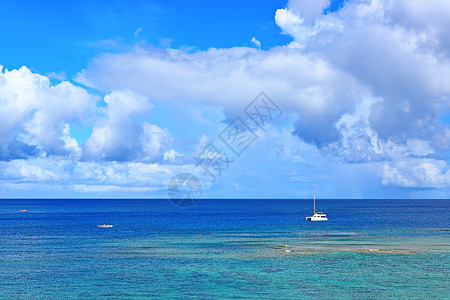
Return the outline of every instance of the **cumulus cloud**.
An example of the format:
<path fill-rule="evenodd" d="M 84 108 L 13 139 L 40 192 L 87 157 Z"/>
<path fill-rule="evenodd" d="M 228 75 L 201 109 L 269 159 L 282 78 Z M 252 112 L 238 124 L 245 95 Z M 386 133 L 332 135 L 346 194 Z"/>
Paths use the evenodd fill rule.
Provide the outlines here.
<path fill-rule="evenodd" d="M 426 33 L 421 36 L 424 37 L 421 47 L 435 51 L 440 52 L 450 58 L 450 3 L 447 1 L 432 0 L 424 2 L 416 0 L 414 1 L 401 0 L 399 1 L 395 1 L 387 11 L 386 9 L 386 16 L 390 24 L 397 25 L 410 29 L 418 33 Z"/>
<path fill-rule="evenodd" d="M 301 25 L 299 29 L 291 30 L 292 24 L 299 24 L 293 21 L 282 26 L 288 29 L 296 40 L 304 41 L 303 31 L 309 31 L 311 35 L 303 51 L 317 54 L 326 59 L 333 69 L 339 69 L 353 76 L 363 85 L 368 86 L 373 95 L 382 100 L 375 103 L 369 118 L 370 124 L 380 138 L 400 140 L 404 142 L 410 137 L 425 138 L 432 136 L 446 137 L 445 128 L 437 117 L 448 104 L 450 89 L 447 83 L 450 79 L 450 63 L 447 57 L 442 57 L 441 43 L 434 42 L 437 38 L 436 33 L 447 29 L 448 22 L 432 22 L 430 26 L 411 27 L 403 11 L 410 11 L 405 6 L 414 8 L 418 1 L 372 1 L 350 2 L 337 13 L 325 15 L 315 20 L 314 30 L 310 30 L 310 25 Z M 445 10 L 446 4 L 426 9 L 438 12 L 443 5 Z M 440 144 L 448 147 L 450 141 L 441 139 Z M 337 27 L 316 25 L 338 23 Z M 413 17 L 412 24 L 417 23 Z"/>
<path fill-rule="evenodd" d="M 410 159 L 392 163 L 384 163 L 381 174 L 383 185 L 392 185 L 406 187 L 437 188 L 447 188 L 450 184 L 450 172 L 447 164 L 445 161 L 432 159 Z"/>
<path fill-rule="evenodd" d="M 80 175 L 83 168 L 93 168 L 86 178 L 118 182 L 131 175 L 128 166 L 143 168 L 151 164 L 174 166 L 185 162 L 186 155 L 173 150 L 173 138 L 168 130 L 143 120 L 153 108 L 148 99 L 178 103 L 207 104 L 224 108 L 225 114 L 234 116 L 260 92 L 264 91 L 280 106 L 292 122 L 292 133 L 325 155 L 344 163 L 376 163 L 383 184 L 410 187 L 448 187 L 450 183 L 445 158 L 450 147 L 450 127 L 439 118 L 450 113 L 450 5 L 443 1 L 373 0 L 348 1 L 339 11 L 324 13 L 331 1 L 325 0 L 290 0 L 286 8 L 276 10 L 275 21 L 284 34 L 293 36 L 293 43 L 263 51 L 249 47 L 240 47 L 192 52 L 168 48 L 164 49 L 136 47 L 125 53 L 103 54 L 93 59 L 85 70 L 77 74 L 77 82 L 104 91 L 106 107 L 95 108 L 96 98 L 83 89 L 64 81 L 57 85 L 51 85 L 47 77 L 35 74 L 26 68 L 0 73 L 0 160 L 17 161 L 32 157 L 69 157 L 82 160 L 72 171 Z M 30 179 L 57 180 L 56 172 L 40 166 L 21 166 L 16 163 L 17 176 Z M 87 113 L 93 121 L 92 134 L 82 146 L 70 134 L 70 123 L 86 120 Z M 288 145 L 279 145 L 279 152 L 296 162 L 304 158 Z M 4 176 L 12 179 L 14 172 L 4 172 Z M 260 49 L 260 42 L 253 37 L 252 42 Z M 204 135 L 199 144 L 208 140 Z M 105 165 L 98 165 L 98 161 L 106 161 Z"/>
<path fill-rule="evenodd" d="M 47 77 L 31 72 L 26 66 L 16 70 L 2 72 L 0 65 L 0 160 L 7 161 L 40 157 L 48 157 L 65 160 L 126 161 L 152 162 L 159 161 L 164 162 L 165 152 L 171 150 L 172 137 L 168 130 L 146 122 L 135 120 L 140 116 L 146 116 L 152 108 L 147 98 L 129 91 L 114 91 L 104 97 L 105 107 L 96 107 L 98 96 L 94 96 L 82 88 L 65 81 L 55 85 L 51 85 Z M 71 134 L 70 129 L 72 124 L 83 126 L 93 125 L 92 134 L 82 146 Z M 166 155 L 168 163 L 177 163 L 181 155 Z M 38 170 L 34 167 L 29 170 L 32 174 L 38 174 Z"/>
<path fill-rule="evenodd" d="M 129 91 L 115 91 L 105 96 L 104 100 L 107 105 L 104 111 L 104 116 L 98 120 L 89 139 L 83 145 L 83 160 L 128 161 L 143 161 L 150 162 L 161 161 L 164 157 L 164 152 L 169 151 L 172 141 L 172 137 L 167 129 L 163 129 L 155 125 L 144 122 L 140 123 L 133 119 L 137 116 L 146 114 L 153 108 L 147 98 Z"/>
<path fill-rule="evenodd" d="M 358 100 L 359 93 L 363 93 L 365 89 L 358 89 L 353 78 L 338 70 L 333 70 L 327 62 L 314 56 L 305 55 L 294 49 L 280 47 L 265 51 L 258 51 L 252 48 L 211 49 L 205 52 L 189 53 L 173 49 L 147 49 L 137 48 L 132 52 L 121 54 L 105 54 L 94 59 L 89 67 L 77 77 L 79 81 L 107 92 L 119 89 L 127 89 L 135 91 L 150 98 L 177 103 L 184 102 L 210 104 L 222 106 L 233 115 L 239 112 L 257 95 L 263 90 L 286 111 L 295 113 L 298 118 L 296 132 L 307 141 L 321 145 L 338 137 L 334 124 L 344 112 L 352 109 Z"/>
<path fill-rule="evenodd" d="M 366 86 L 368 93 L 357 104 L 354 109 L 342 114 L 336 125 L 340 139 L 324 144 L 323 151 L 348 162 L 391 161 L 398 163 L 387 164 L 380 173 L 384 184 L 391 184 L 403 186 L 434 187 L 448 186 L 446 179 L 446 164 L 444 160 L 425 158 L 444 156 L 450 145 L 448 125 L 443 123 L 438 116 L 448 114 L 450 89 L 450 68 L 448 36 L 450 9 L 447 3 L 435 1 L 431 4 L 418 1 L 397 1 L 370 0 L 349 2 L 339 11 L 325 15 L 316 13 L 312 14 L 307 2 L 291 1 L 286 9 L 277 10 L 276 21 L 283 31 L 294 37 L 293 47 L 299 47 L 303 53 L 316 55 L 324 59 L 333 70 L 339 70 L 355 79 L 359 86 Z"/>
<path fill-rule="evenodd" d="M 3 73 L 1 65 L 0 68 L 0 160 L 7 160 L 40 156 L 66 156 L 78 151 L 78 145 L 70 136 L 69 124 L 79 122 L 86 118 L 90 111 L 94 109 L 97 97 L 89 94 L 86 90 L 64 81 L 56 85 L 51 85 L 47 77 L 33 73 L 26 67 L 11 71 L 5 70 Z"/>
<path fill-rule="evenodd" d="M 294 41 L 288 45 L 263 51 L 247 48 L 212 49 L 190 53 L 174 49 L 136 48 L 128 53 L 99 55 L 77 78 L 79 82 L 109 92 L 118 89 L 130 89 L 148 97 L 176 103 L 180 101 L 215 104 L 234 112 L 263 89 L 289 114 L 294 115 L 294 134 L 319 148 L 322 153 L 347 163 L 398 162 L 414 159 L 429 160 L 440 166 L 450 146 L 450 128 L 439 119 L 450 112 L 450 60 L 449 51 L 450 5 L 441 1 L 433 0 L 431 4 L 415 1 L 364 0 L 347 2 L 336 12 L 323 13 L 330 4 L 329 0 L 289 1 L 287 7 L 276 10 L 275 21 L 284 34 L 292 35 Z M 417 180 L 408 180 L 415 186 L 442 186 L 416 176 Z M 379 172 L 385 184 L 402 184 L 388 176 L 389 172 Z M 437 176 L 438 172 L 427 172 L 432 176 Z"/>
<path fill-rule="evenodd" d="M 312 22 L 323 15 L 324 10 L 330 6 L 330 0 L 290 0 L 288 3 L 289 10 L 298 15 L 307 22 Z"/>
<path fill-rule="evenodd" d="M 290 3 L 294 4 L 294 8 L 290 7 L 276 10 L 275 21 L 278 26 L 282 29 L 282 33 L 291 35 L 295 39 L 289 46 L 297 48 L 303 48 L 310 44 L 311 40 L 314 40 L 317 34 L 323 35 L 338 32 L 344 30 L 343 22 L 332 14 L 324 16 L 320 14 L 317 14 L 317 8 L 324 7 L 312 5 L 311 7 L 305 6 L 305 4 L 311 5 L 313 3 L 321 5 L 321 1 L 295 1 Z"/>

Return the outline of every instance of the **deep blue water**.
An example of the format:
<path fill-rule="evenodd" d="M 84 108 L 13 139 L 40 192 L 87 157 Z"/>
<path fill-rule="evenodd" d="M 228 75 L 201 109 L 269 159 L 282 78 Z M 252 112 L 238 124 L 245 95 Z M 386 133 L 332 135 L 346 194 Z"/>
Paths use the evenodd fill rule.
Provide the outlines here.
<path fill-rule="evenodd" d="M 34 199 L 0 200 L 0 297 L 17 298 L 125 298 L 149 297 L 156 298 L 345 298 L 449 298 L 449 247 L 450 223 L 450 200 L 317 200 L 317 209 L 327 213 L 329 222 L 306 222 L 304 218 L 312 212 L 312 200 L 201 200 L 195 205 L 186 209 L 175 208 L 168 200 L 96 199 Z M 114 224 L 112 229 L 98 229 L 97 224 Z"/>

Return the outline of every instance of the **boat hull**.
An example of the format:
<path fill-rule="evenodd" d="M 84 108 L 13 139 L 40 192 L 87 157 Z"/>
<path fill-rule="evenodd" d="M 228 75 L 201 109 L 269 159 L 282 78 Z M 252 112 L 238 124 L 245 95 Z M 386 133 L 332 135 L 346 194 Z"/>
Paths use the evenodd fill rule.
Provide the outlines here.
<path fill-rule="evenodd" d="M 328 221 L 328 218 L 324 218 L 310 217 L 306 217 L 306 221 Z"/>
<path fill-rule="evenodd" d="M 326 215 L 327 214 L 321 213 L 315 213 L 314 215 L 306 217 L 306 220 L 309 221 L 328 221 L 328 219 Z"/>

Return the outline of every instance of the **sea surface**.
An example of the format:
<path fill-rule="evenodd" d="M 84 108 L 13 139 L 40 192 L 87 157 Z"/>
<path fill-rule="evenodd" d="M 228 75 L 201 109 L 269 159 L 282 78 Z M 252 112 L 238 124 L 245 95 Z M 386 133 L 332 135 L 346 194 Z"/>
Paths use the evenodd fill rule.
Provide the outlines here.
<path fill-rule="evenodd" d="M 312 212 L 312 200 L 212 200 L 202 199 L 191 208 L 179 209 L 166 200 L 106 199 L 0 199 L 0 298 L 13 299 L 65 299 L 78 298 L 95 299 L 164 298 L 211 299 L 223 298 L 231 299 L 450 299 L 450 200 L 317 200 L 317 208 L 328 214 L 329 222 L 307 222 L 304 218 Z M 97 224 L 113 224 L 114 228 L 98 228 Z"/>

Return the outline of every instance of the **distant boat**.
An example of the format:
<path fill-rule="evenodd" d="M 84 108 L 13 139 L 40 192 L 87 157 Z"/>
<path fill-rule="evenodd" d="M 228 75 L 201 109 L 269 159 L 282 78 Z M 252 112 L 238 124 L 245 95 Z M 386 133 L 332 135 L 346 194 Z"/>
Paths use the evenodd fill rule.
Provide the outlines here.
<path fill-rule="evenodd" d="M 97 225 L 98 228 L 112 228 L 113 226 L 114 225 L 104 224 L 102 225 Z"/>
<path fill-rule="evenodd" d="M 312 216 L 308 216 L 306 217 L 306 221 L 327 221 L 328 219 L 325 213 L 321 212 L 316 212 L 315 209 L 315 194 L 314 197 L 314 212 Z"/>

